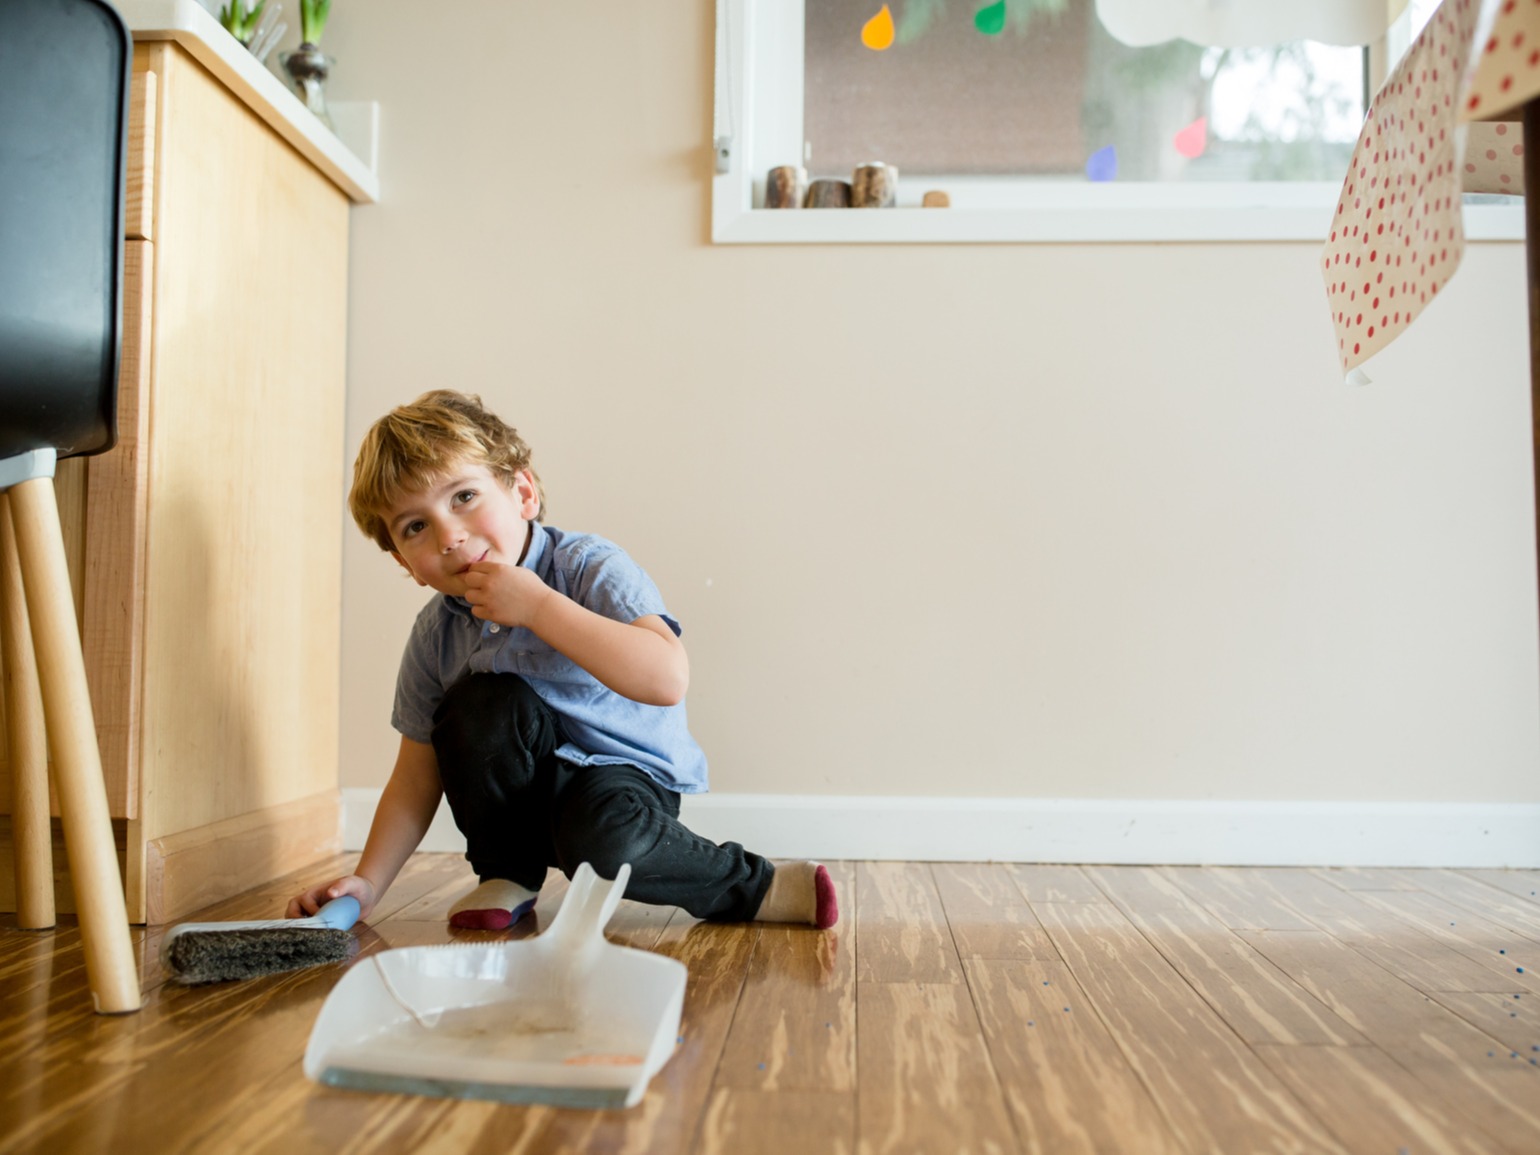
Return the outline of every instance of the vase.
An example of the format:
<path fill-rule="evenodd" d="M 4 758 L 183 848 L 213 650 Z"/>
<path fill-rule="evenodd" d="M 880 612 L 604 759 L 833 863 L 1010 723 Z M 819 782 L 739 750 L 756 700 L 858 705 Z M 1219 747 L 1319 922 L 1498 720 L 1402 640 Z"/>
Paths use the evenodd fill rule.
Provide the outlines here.
<path fill-rule="evenodd" d="M 308 109 L 329 128 L 334 128 L 326 106 L 325 87 L 334 60 L 312 43 L 304 42 L 295 49 L 280 54 L 280 63 L 289 77 L 294 90 Z"/>

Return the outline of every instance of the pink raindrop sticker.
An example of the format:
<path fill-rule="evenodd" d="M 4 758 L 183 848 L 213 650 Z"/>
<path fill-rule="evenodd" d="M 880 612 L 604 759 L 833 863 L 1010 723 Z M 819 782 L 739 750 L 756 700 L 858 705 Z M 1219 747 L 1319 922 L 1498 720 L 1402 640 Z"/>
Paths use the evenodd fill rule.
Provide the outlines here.
<path fill-rule="evenodd" d="M 1173 145 L 1179 154 L 1189 159 L 1194 159 L 1202 155 L 1206 149 L 1207 139 L 1207 117 L 1199 117 L 1176 134 L 1173 139 Z"/>

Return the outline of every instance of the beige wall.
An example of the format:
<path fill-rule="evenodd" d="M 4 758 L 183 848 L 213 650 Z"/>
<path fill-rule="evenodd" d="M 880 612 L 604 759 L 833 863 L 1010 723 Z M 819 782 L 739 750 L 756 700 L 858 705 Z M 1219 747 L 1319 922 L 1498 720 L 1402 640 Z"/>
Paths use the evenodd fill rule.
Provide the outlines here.
<path fill-rule="evenodd" d="M 1521 246 L 1480 245 L 1410 335 L 1368 366 L 1372 387 L 1345 387 L 1336 366 L 1315 245 L 712 247 L 708 238 L 713 29 L 707 1 L 371 3 L 337 6 L 325 46 L 339 58 L 333 95 L 381 103 L 383 203 L 353 211 L 348 451 L 379 412 L 434 385 L 476 390 L 530 437 L 550 495 L 550 522 L 616 538 L 651 571 L 685 628 L 694 668 L 689 707 L 718 791 L 1028 797 L 1540 801 L 1540 706 Z M 349 528 L 344 590 L 343 785 L 383 785 L 397 742 L 387 723 L 397 656 L 422 592 Z"/>

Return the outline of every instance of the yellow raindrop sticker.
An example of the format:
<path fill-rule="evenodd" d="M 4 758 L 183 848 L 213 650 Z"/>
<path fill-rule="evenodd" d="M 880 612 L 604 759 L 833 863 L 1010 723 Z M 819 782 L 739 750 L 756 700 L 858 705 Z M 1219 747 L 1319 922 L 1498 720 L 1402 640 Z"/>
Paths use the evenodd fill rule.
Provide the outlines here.
<path fill-rule="evenodd" d="M 888 5 L 884 4 L 880 11 L 866 22 L 862 29 L 861 40 L 866 47 L 875 51 L 883 51 L 892 45 L 895 35 L 895 28 L 892 16 Z"/>

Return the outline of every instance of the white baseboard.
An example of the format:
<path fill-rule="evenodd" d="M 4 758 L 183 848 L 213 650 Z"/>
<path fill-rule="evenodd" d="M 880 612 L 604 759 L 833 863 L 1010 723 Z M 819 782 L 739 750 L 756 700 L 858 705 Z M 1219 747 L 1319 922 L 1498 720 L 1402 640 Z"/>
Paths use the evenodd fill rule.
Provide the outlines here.
<path fill-rule="evenodd" d="M 681 817 L 691 829 L 714 841 L 736 841 L 773 858 L 1190 865 L 1540 868 L 1540 804 L 1497 804 L 1092 800 L 711 794 L 684 798 Z M 382 790 L 374 788 L 343 789 L 344 848 L 361 850 Z M 464 841 L 443 805 L 420 849 L 464 853 Z"/>

